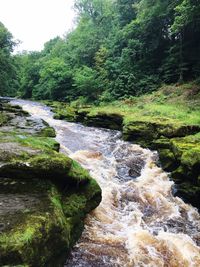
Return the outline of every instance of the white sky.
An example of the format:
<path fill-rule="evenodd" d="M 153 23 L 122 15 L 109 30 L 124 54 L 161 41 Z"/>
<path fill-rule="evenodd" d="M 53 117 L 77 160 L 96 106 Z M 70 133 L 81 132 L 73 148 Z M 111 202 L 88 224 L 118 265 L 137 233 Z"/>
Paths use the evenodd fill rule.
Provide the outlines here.
<path fill-rule="evenodd" d="M 72 10 L 74 0 L 0 0 L 0 20 L 5 26 L 13 35 L 15 39 L 19 39 L 22 43 L 16 49 L 16 51 L 29 50 L 29 51 L 38 50 L 42 49 L 44 43 L 57 36 L 61 36 L 72 28 L 75 15 L 73 9 Z"/>

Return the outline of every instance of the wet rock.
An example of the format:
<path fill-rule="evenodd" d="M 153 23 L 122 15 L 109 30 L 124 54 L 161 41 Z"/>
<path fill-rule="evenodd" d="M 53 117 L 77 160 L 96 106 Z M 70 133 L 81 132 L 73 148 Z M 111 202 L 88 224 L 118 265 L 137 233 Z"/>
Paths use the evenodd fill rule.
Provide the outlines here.
<path fill-rule="evenodd" d="M 132 141 L 146 147 L 158 150 L 159 154 L 159 159 L 163 169 L 172 172 L 171 177 L 178 185 L 176 195 L 180 196 L 186 201 L 199 208 L 200 210 L 200 204 L 198 200 L 200 197 L 200 183 L 198 177 L 199 177 L 200 163 L 200 138 L 198 132 L 200 132 L 200 125 L 185 125 L 167 121 L 155 120 L 151 122 L 143 121 L 132 121 L 125 124 L 123 128 L 123 138 L 126 140 Z"/>
<path fill-rule="evenodd" d="M 174 123 L 166 121 L 162 122 L 162 118 L 157 120 L 152 120 L 151 122 L 147 121 L 131 121 L 127 123 L 124 124 L 123 131 L 123 138 L 128 141 L 132 141 L 137 143 L 145 147 L 148 147 L 155 148 L 156 145 L 156 140 L 161 138 L 162 136 L 166 139 L 163 140 L 167 140 L 166 138 L 183 137 L 188 135 L 190 134 L 194 134 L 200 132 L 200 126 L 198 125 L 184 125 L 176 123 Z M 163 145 L 168 146 L 168 142 L 162 142 Z M 157 144 L 160 148 L 161 145 Z"/>
<path fill-rule="evenodd" d="M 158 138 L 158 133 L 156 130 L 156 124 L 154 123 L 139 121 L 133 121 L 135 122 L 130 122 L 124 125 L 123 130 L 123 136 L 124 140 L 131 141 L 132 141 L 141 145 L 145 147 L 149 145 L 151 141 Z"/>
<path fill-rule="evenodd" d="M 77 121 L 80 122 L 84 122 L 85 119 L 90 112 L 90 110 L 88 109 L 84 109 L 82 110 L 78 110 L 76 111 L 77 117 Z"/>
<path fill-rule="evenodd" d="M 0 210 L 0 224 L 2 225 L 0 239 L 0 266 L 7 265 L 14 265 L 27 264 L 30 266 L 44 266 L 46 262 L 55 260 L 53 258 L 59 259 L 60 253 L 63 253 L 65 249 L 69 248 L 70 225 L 62 214 L 61 204 L 60 208 L 54 204 L 54 199 L 57 198 L 58 192 L 56 188 L 49 182 L 43 182 L 39 180 L 26 181 L 22 180 L 7 179 L 7 185 L 0 183 L 0 202 L 3 203 Z M 12 194 L 8 193 L 8 189 L 15 180 L 15 185 L 12 185 Z M 55 252 L 52 251 L 52 242 L 54 245 Z M 50 263 L 48 266 L 56 266 Z M 63 227 L 62 223 L 67 225 Z M 57 201 L 59 204 L 59 197 Z"/>
<path fill-rule="evenodd" d="M 163 169 L 167 171 L 172 171 L 176 169 L 179 165 L 178 161 L 171 150 L 169 149 L 160 149 L 158 150 L 159 154 L 159 158 Z"/>
<path fill-rule="evenodd" d="M 7 162 L 15 159 L 19 159 L 20 157 L 25 158 L 26 156 L 30 156 L 30 157 L 35 155 L 39 153 L 41 151 L 28 147 L 24 147 L 17 143 L 13 142 L 2 142 L 4 143 L 0 143 L 1 144 L 0 149 L 0 162 Z"/>
<path fill-rule="evenodd" d="M 76 109 L 71 107 L 65 103 L 61 102 L 48 102 L 50 101 L 44 103 L 48 104 L 47 105 L 51 107 L 53 112 L 55 113 L 54 118 L 55 119 L 65 120 L 71 122 L 76 122 L 77 120 L 77 116 L 76 111 L 77 111 Z"/>
<path fill-rule="evenodd" d="M 87 213 L 96 207 L 101 202 L 101 190 L 97 184 L 90 176 L 88 172 L 82 168 L 79 164 L 67 157 L 58 153 L 59 149 L 59 144 L 49 136 L 55 136 L 55 132 L 43 121 L 26 116 L 21 113 L 21 108 L 5 106 L 9 113 L 10 119 L 1 124 L 0 131 L 0 266 L 53 266 L 63 266 L 66 255 L 72 246 L 81 235 L 83 228 L 83 221 Z"/>
<path fill-rule="evenodd" d="M 96 114 L 87 114 L 85 118 L 84 119 L 83 123 L 88 126 L 98 127 L 107 128 L 115 130 L 121 130 L 123 122 L 123 117 L 119 114 L 111 113 L 107 113 L 99 112 Z"/>
<path fill-rule="evenodd" d="M 140 157 L 132 157 L 132 158 L 128 160 L 126 164 L 128 164 L 126 165 L 130 168 L 129 171 L 129 176 L 136 178 L 136 177 L 140 176 L 141 172 L 145 165 L 145 161 Z"/>

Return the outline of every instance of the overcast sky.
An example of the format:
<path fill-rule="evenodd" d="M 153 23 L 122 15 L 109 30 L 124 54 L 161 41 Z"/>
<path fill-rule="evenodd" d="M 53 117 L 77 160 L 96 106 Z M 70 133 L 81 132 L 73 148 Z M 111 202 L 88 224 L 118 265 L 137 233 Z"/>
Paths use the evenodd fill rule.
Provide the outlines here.
<path fill-rule="evenodd" d="M 19 39 L 22 43 L 16 50 L 20 51 L 25 50 L 41 50 L 45 42 L 57 36 L 61 36 L 72 28 L 73 24 L 74 16 L 74 12 L 72 8 L 74 0 L 0 0 L 0 20 L 13 35 L 15 39 Z"/>

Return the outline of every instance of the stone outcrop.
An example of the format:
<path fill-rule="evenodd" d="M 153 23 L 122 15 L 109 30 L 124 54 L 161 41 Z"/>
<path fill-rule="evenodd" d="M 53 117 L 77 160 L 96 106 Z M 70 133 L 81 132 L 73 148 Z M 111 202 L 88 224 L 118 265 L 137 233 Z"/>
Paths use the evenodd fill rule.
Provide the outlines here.
<path fill-rule="evenodd" d="M 125 140 L 132 141 L 148 148 L 153 149 L 158 151 L 161 165 L 164 170 L 170 172 L 170 176 L 176 182 L 176 195 L 182 197 L 186 202 L 190 203 L 199 209 L 200 209 L 200 169 L 200 125 L 185 125 L 174 123 L 156 121 L 152 122 L 136 121 L 124 125 L 123 132 L 123 136 Z"/>
<path fill-rule="evenodd" d="M 96 207 L 101 202 L 101 190 L 95 181 L 90 177 L 89 173 L 85 170 L 76 162 L 66 156 L 59 153 L 59 144 L 51 137 L 55 135 L 55 131 L 41 120 L 36 120 L 24 113 L 19 106 L 12 107 L 7 103 L 1 103 L 0 124 L 0 266 L 62 266 L 70 249 L 80 236 L 83 229 L 83 221 L 87 213 Z"/>

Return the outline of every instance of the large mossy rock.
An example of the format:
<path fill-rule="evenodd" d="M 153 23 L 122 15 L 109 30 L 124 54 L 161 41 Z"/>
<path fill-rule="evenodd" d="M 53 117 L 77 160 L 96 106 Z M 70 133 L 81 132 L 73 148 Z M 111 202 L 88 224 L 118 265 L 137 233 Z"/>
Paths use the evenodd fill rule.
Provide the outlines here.
<path fill-rule="evenodd" d="M 77 111 L 76 109 L 71 107 L 65 103 L 64 102 L 48 101 L 44 101 L 45 104 L 51 107 L 51 108 L 54 113 L 54 119 L 56 119 L 65 120 L 71 122 L 76 122 L 77 120 L 77 116 L 76 111 Z"/>
<path fill-rule="evenodd" d="M 200 126 L 198 125 L 186 125 L 171 121 L 166 120 L 159 118 L 157 120 L 153 119 L 149 122 L 150 121 L 130 121 L 126 123 L 124 123 L 123 130 L 123 136 L 124 140 L 131 141 L 132 141 L 141 145 L 145 147 L 155 148 L 155 143 L 158 139 L 163 138 L 161 139 L 166 138 L 170 139 L 176 137 L 182 137 L 200 132 Z"/>
<path fill-rule="evenodd" d="M 141 145 L 145 147 L 149 146 L 153 139 L 154 140 L 158 138 L 158 133 L 156 129 L 156 124 L 150 122 L 138 121 L 133 121 L 135 122 L 130 122 L 125 124 L 123 128 L 123 139 L 127 141 L 132 141 Z"/>
<path fill-rule="evenodd" d="M 48 136 L 55 135 L 54 131 L 44 121 L 35 121 L 30 117 L 24 115 L 20 108 L 14 108 L 6 104 L 4 111 L 5 117 L 8 111 L 9 120 L 4 119 L 0 131 L 0 266 L 31 266 L 36 267 L 41 266 L 63 266 L 66 256 L 70 249 L 80 236 L 83 229 L 83 221 L 87 213 L 96 207 L 101 202 L 101 190 L 96 182 L 90 177 L 89 173 L 85 170 L 76 162 L 66 156 L 59 153 L 59 145 L 54 139 Z"/>
<path fill-rule="evenodd" d="M 86 214 L 97 206 L 101 198 L 101 193 L 99 188 L 95 182 L 91 180 L 85 186 L 79 187 L 79 189 L 71 187 L 68 193 L 57 188 L 53 183 L 48 180 L 34 179 L 29 180 L 8 178 L 0 178 L 0 201 L 1 205 L 0 214 L 0 266 L 7 265 L 15 266 L 21 264 L 26 264 L 29 266 L 62 266 L 67 253 L 81 235 L 83 228 L 83 220 Z"/>
<path fill-rule="evenodd" d="M 89 113 L 85 113 L 85 117 L 84 118 L 83 123 L 88 126 L 98 127 L 107 128 L 114 130 L 122 130 L 123 118 L 120 114 L 114 113 L 109 113 L 99 112 L 95 114 Z M 80 113 L 79 114 L 80 116 Z"/>
<path fill-rule="evenodd" d="M 200 137 L 199 135 L 193 136 L 188 136 L 184 138 L 176 138 L 171 140 L 172 150 L 176 158 L 178 158 L 181 163 L 182 166 L 188 169 L 188 171 L 192 172 L 197 175 L 199 175 L 200 169 Z"/>
<path fill-rule="evenodd" d="M 84 108 L 72 107 L 66 104 L 67 103 L 57 102 L 53 102 L 45 101 L 45 105 L 46 104 L 51 107 L 53 112 L 55 113 L 54 118 L 57 119 L 65 120 L 71 122 L 80 122 L 87 126 L 106 128 L 112 129 L 115 130 L 120 130 L 122 129 L 123 121 L 123 116 L 120 114 L 115 113 L 99 112 L 90 112 L 93 111 L 89 108 Z"/>
<path fill-rule="evenodd" d="M 169 139 L 159 139 L 154 143 L 159 153 L 161 163 L 164 170 L 171 172 L 171 177 L 175 182 L 177 186 L 177 195 L 183 198 L 186 202 L 190 203 L 200 209 L 200 147 L 200 134 L 190 135 L 185 137 L 181 137 Z"/>
<path fill-rule="evenodd" d="M 1 214 L 0 222 L 1 226 L 0 243 L 0 266 L 7 265 L 16 266 L 14 265 L 25 264 L 29 266 L 59 266 L 59 263 L 65 250 L 69 249 L 70 239 L 70 225 L 67 221 L 63 213 L 58 191 L 52 183 L 48 181 L 42 181 L 38 179 L 34 179 L 27 181 L 20 179 L 6 178 L 0 178 L 0 186 L 1 192 L 0 197 L 2 205 L 0 212 Z M 58 263 L 58 265 L 52 265 L 52 260 L 56 264 Z"/>
<path fill-rule="evenodd" d="M 123 137 L 125 140 L 132 141 L 148 148 L 154 149 L 158 151 L 161 165 L 165 171 L 171 172 L 171 178 L 175 181 L 177 190 L 176 195 L 182 197 L 186 202 L 190 203 L 199 209 L 200 209 L 200 141 L 200 135 L 195 133 L 200 132 L 200 125 L 185 125 L 178 123 L 169 122 L 168 120 L 161 121 L 161 120 L 154 121 L 149 122 L 145 121 L 132 121 L 124 124 L 123 131 Z"/>

